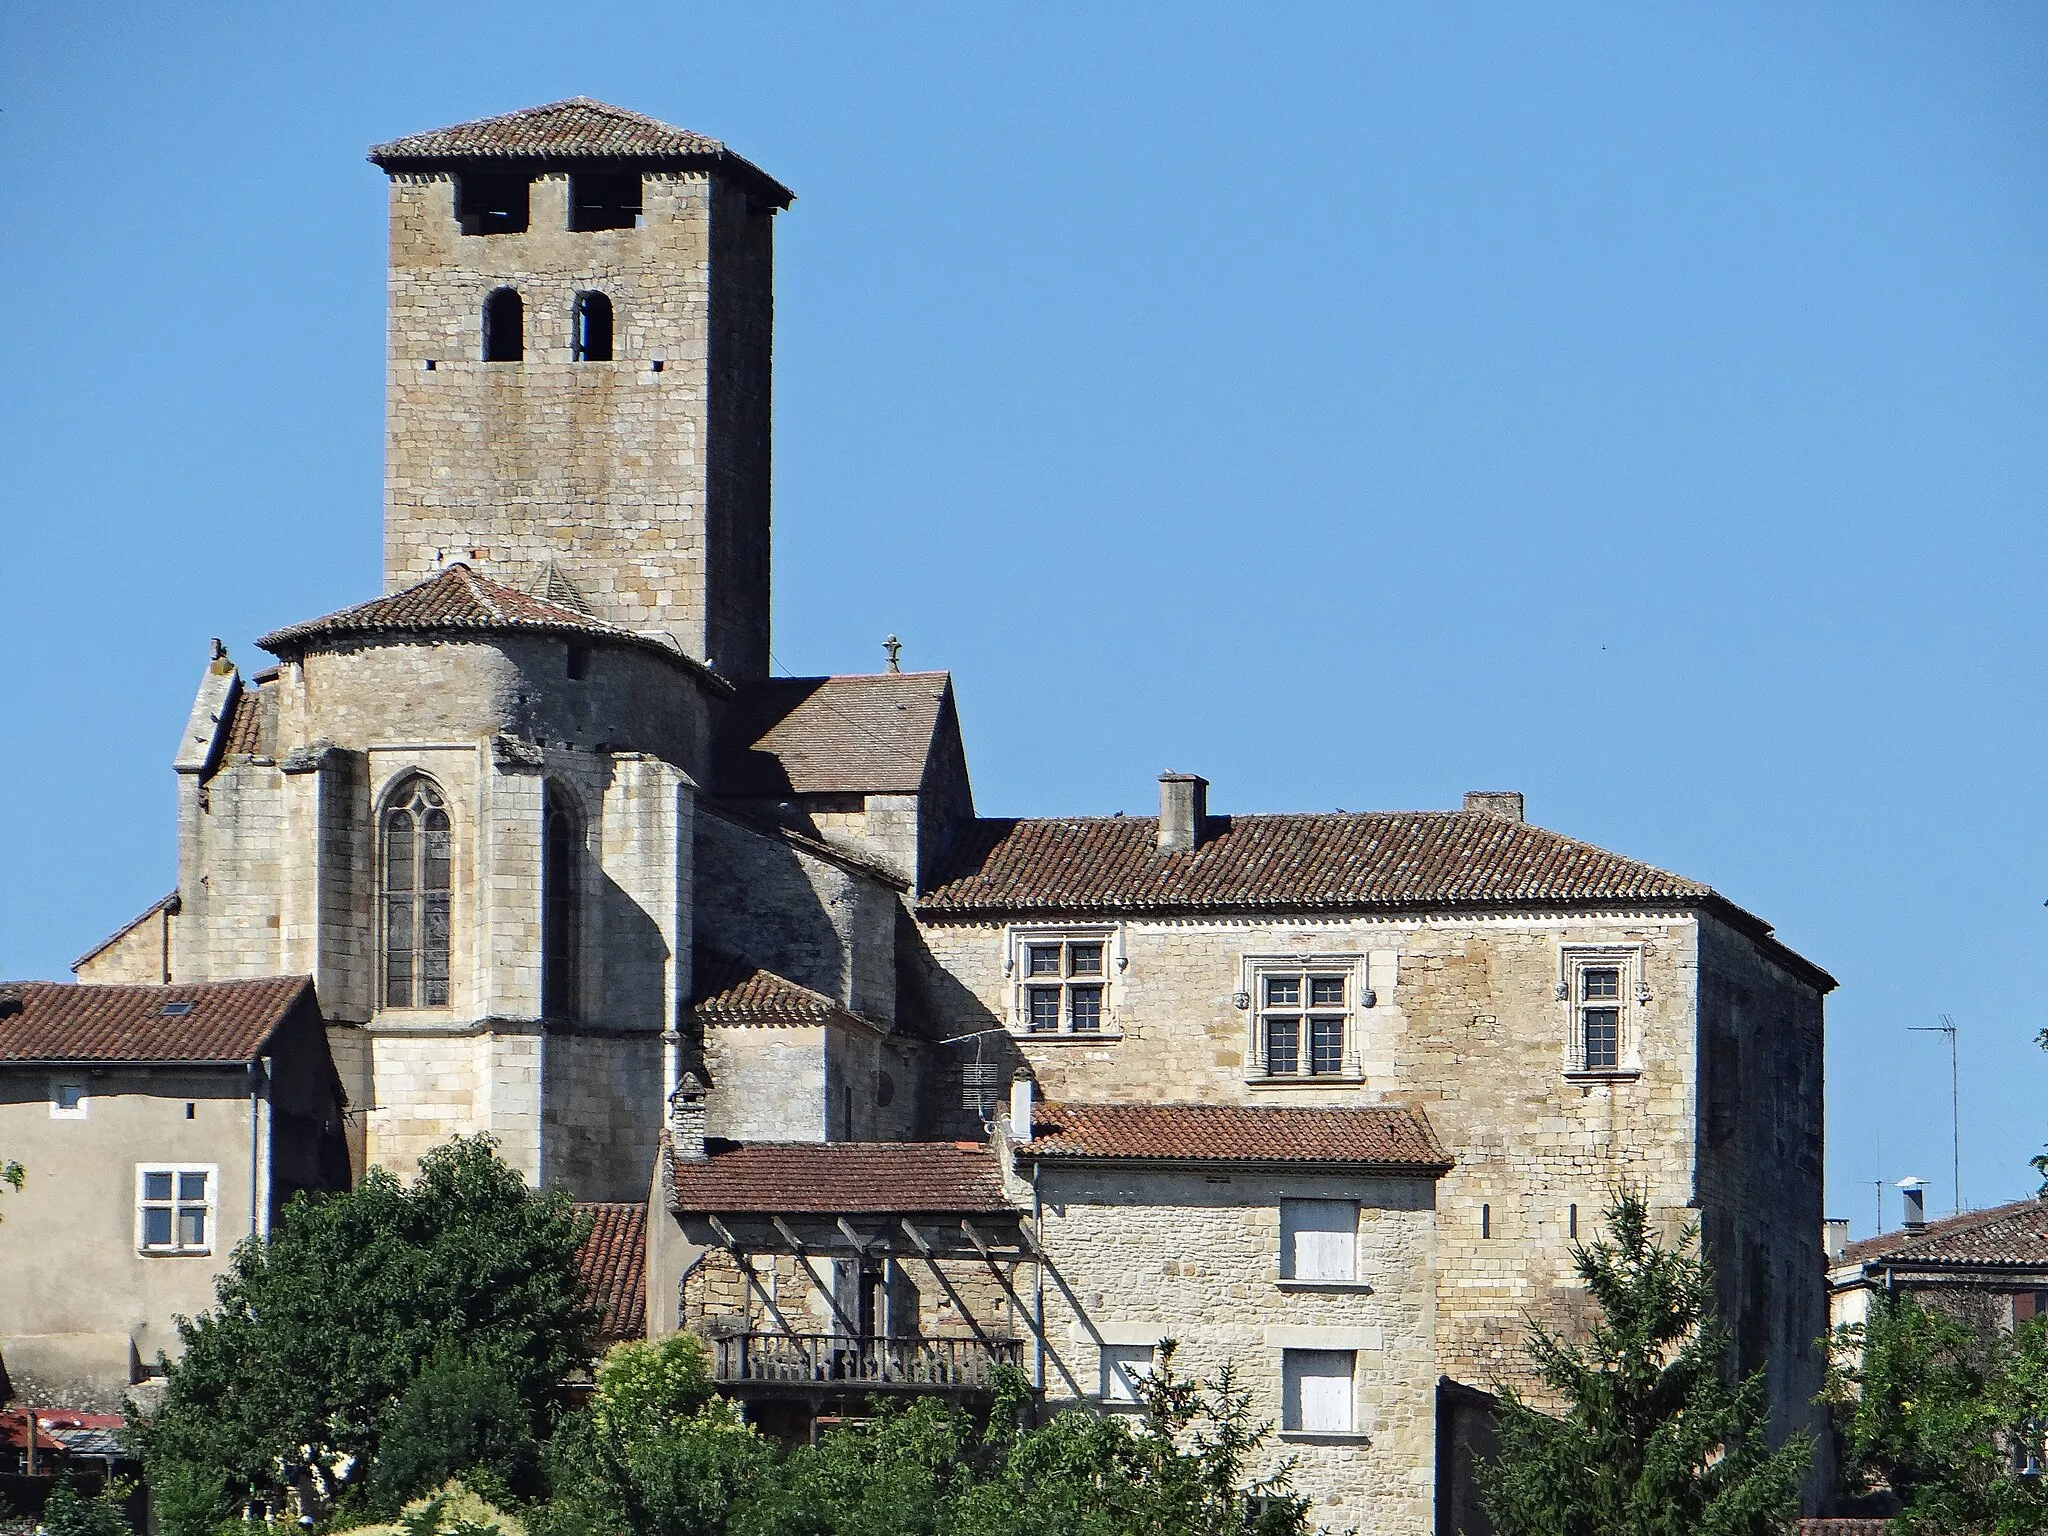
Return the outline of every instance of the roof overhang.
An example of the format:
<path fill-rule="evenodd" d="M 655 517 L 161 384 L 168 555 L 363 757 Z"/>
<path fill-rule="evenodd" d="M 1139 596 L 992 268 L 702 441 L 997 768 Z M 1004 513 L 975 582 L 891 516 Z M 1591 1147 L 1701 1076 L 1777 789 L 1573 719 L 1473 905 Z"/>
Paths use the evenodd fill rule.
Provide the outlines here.
<path fill-rule="evenodd" d="M 1004 1260 L 1028 1261 L 1036 1252 L 1024 1227 L 1024 1211 L 992 1211 L 792 1212 L 676 1210 L 672 1213 L 690 1242 L 743 1254 L 769 1254 L 840 1258 L 981 1258 L 985 1252 Z"/>

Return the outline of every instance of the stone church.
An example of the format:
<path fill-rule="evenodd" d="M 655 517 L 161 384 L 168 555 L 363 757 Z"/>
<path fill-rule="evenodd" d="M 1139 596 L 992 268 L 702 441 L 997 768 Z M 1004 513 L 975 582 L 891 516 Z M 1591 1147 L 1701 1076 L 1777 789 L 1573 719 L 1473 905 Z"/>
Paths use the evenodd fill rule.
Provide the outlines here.
<path fill-rule="evenodd" d="M 390 200 L 384 592 L 261 638 L 273 662 L 250 672 L 215 647 L 177 751 L 179 854 L 174 893 L 78 963 L 79 992 L 309 977 L 338 1081 L 349 1167 L 403 1168 L 452 1134 L 487 1131 L 526 1176 L 619 1219 L 650 1331 L 692 1327 L 714 1344 L 719 1376 L 763 1423 L 787 1423 L 885 1392 L 984 1393 L 991 1362 L 1018 1363 L 1049 1400 L 1124 1412 L 1165 1338 L 1190 1370 L 1235 1363 L 1322 1520 L 1367 1531 L 1476 1530 L 1466 1458 L 1484 1442 L 1483 1389 L 1517 1373 L 1527 1318 L 1571 1328 L 1585 1315 L 1568 1256 L 1622 1182 L 1647 1191 L 1667 1232 L 1698 1222 L 1744 1368 L 1768 1367 L 1778 1430 L 1806 1424 L 1822 1367 L 1822 1001 L 1834 982 L 1716 890 L 1530 823 L 1519 793 L 1474 792 L 1456 810 L 1234 815 L 1196 774 L 1162 775 L 1155 816 L 990 818 L 977 808 L 948 674 L 770 675 L 773 232 L 793 193 L 718 141 L 582 98 L 378 145 Z"/>

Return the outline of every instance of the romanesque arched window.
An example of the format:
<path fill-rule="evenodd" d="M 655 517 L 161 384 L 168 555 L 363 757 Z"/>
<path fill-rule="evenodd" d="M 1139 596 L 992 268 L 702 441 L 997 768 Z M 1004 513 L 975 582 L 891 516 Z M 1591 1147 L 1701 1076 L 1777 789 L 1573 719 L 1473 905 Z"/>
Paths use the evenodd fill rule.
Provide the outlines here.
<path fill-rule="evenodd" d="M 582 836 L 581 824 L 569 795 L 558 786 L 550 784 L 546 792 L 542 866 L 542 970 L 543 1012 L 550 1017 L 568 1018 L 576 1013 Z"/>
<path fill-rule="evenodd" d="M 452 826 L 442 795 L 428 779 L 415 775 L 396 787 L 382 816 L 382 932 L 384 936 L 383 1005 L 390 1008 L 443 1007 L 449 1005 L 450 949 L 450 898 L 452 878 Z"/>
<path fill-rule="evenodd" d="M 483 360 L 487 362 L 517 362 L 523 360 L 523 302 L 517 289 L 502 287 L 492 291 L 486 299 L 482 316 Z"/>
<path fill-rule="evenodd" d="M 593 290 L 578 293 L 575 298 L 572 337 L 572 358 L 574 362 L 610 361 L 613 357 L 613 311 L 611 302 L 605 293 Z"/>

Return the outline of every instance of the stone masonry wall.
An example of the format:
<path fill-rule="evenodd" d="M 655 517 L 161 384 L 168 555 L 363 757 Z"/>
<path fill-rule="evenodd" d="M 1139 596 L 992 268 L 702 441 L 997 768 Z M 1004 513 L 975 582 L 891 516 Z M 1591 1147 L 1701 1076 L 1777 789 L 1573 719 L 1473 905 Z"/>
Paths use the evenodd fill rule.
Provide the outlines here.
<path fill-rule="evenodd" d="M 1333 1528 L 1408 1536 L 1428 1529 L 1433 1511 L 1436 1306 L 1430 1181 L 1239 1171 L 1149 1172 L 1125 1168 L 1045 1170 L 1041 1240 L 1063 1283 L 1046 1285 L 1047 1333 L 1060 1358 L 1045 1371 L 1048 1401 L 1103 1392 L 1102 1344 L 1141 1345 L 1176 1340 L 1175 1370 L 1207 1378 L 1231 1364 L 1258 1420 L 1282 1421 L 1283 1352 L 1289 1348 L 1355 1350 L 1354 1436 L 1278 1436 L 1261 1455 L 1260 1473 L 1293 1456 L 1296 1489 L 1314 1500 L 1310 1519 Z M 1290 1289 L 1280 1280 L 1280 1200 L 1295 1197 L 1359 1201 L 1358 1286 Z"/>

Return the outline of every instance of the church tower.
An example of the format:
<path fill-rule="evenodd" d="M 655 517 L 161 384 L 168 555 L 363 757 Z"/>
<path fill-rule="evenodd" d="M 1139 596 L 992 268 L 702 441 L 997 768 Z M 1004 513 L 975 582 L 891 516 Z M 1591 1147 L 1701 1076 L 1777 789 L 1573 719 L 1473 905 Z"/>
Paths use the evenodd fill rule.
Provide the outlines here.
<path fill-rule="evenodd" d="M 770 479 L 773 218 L 793 194 L 717 141 L 588 99 L 580 98 L 392 141 L 369 153 L 390 178 L 385 589 L 397 593 L 457 560 L 494 581 L 564 603 L 636 632 L 672 636 L 684 653 L 736 681 L 765 677 L 769 669 Z"/>

